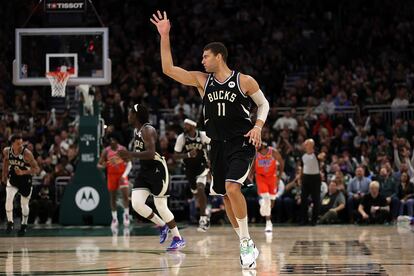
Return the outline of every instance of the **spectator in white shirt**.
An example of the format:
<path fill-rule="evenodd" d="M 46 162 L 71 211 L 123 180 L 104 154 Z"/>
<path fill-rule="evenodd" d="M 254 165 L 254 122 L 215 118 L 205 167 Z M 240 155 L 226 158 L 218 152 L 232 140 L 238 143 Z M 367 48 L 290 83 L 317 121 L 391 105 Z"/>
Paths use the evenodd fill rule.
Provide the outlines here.
<path fill-rule="evenodd" d="M 398 90 L 396 98 L 393 101 L 391 105 L 392 109 L 400 109 L 405 108 L 409 105 L 409 101 L 407 100 L 405 90 L 407 89 L 404 87 L 402 87 Z"/>
<path fill-rule="evenodd" d="M 316 113 L 320 114 L 321 113 L 329 114 L 330 115 L 334 113 L 336 107 L 333 98 L 331 94 L 327 94 L 325 98 L 326 99 L 323 99 L 321 103 L 316 107 L 315 112 Z"/>
<path fill-rule="evenodd" d="M 296 131 L 297 127 L 298 124 L 296 119 L 292 117 L 291 112 L 290 110 L 289 110 L 285 112 L 283 117 L 281 117 L 277 120 L 273 126 L 273 129 L 277 130 L 281 130 L 287 127 L 289 130 Z"/>
<path fill-rule="evenodd" d="M 185 99 L 182 95 L 181 97 L 180 95 L 178 104 L 175 106 L 174 111 L 175 114 L 179 114 L 180 107 L 181 108 L 183 108 L 184 112 L 184 114 L 188 117 L 189 117 L 191 112 L 191 108 L 190 105 L 185 102 Z"/>

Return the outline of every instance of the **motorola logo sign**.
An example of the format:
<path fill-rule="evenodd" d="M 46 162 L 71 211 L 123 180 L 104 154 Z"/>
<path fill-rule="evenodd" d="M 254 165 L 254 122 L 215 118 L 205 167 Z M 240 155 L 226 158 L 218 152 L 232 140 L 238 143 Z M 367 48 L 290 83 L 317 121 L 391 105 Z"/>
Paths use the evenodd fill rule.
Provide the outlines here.
<path fill-rule="evenodd" d="M 86 211 L 91 211 L 95 209 L 98 206 L 100 198 L 99 193 L 93 188 L 89 186 L 87 186 L 78 190 L 75 197 L 75 201 L 77 205 L 81 210 Z"/>

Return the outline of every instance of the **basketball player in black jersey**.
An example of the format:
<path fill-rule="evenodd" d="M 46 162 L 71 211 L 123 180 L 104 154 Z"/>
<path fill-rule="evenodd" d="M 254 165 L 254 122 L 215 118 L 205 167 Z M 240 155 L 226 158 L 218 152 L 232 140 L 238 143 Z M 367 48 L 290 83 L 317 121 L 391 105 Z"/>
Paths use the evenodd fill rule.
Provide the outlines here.
<path fill-rule="evenodd" d="M 247 177 L 255 155 L 255 147 L 261 146 L 261 130 L 266 120 L 269 109 L 269 104 L 254 78 L 229 69 L 226 63 L 227 59 L 227 49 L 221 42 L 210 43 L 204 47 L 202 62 L 207 73 L 196 71 L 188 71 L 173 64 L 169 37 L 170 25 L 166 12 L 162 14 L 159 10 L 150 20 L 156 26 L 161 38 L 161 59 L 163 72 L 170 77 L 183 84 L 196 87 L 203 99 L 204 120 L 207 134 L 211 139 L 211 151 L 210 158 L 213 181 L 212 186 L 212 192 L 223 195 L 227 214 L 240 239 L 240 261 L 243 269 L 255 268 L 258 251 L 250 237 L 248 229 L 246 200 L 241 192 L 241 186 Z M 250 110 L 252 101 L 258 106 L 257 118 L 254 125 L 250 119 Z"/>
<path fill-rule="evenodd" d="M 159 153 L 159 145 L 157 132 L 154 127 L 149 124 L 149 113 L 145 106 L 136 104 L 133 109 L 128 113 L 128 121 L 134 128 L 134 151 L 130 152 L 126 150 L 119 150 L 118 153 L 121 158 L 127 161 L 135 158 L 140 159 L 140 163 L 141 167 L 134 184 L 131 197 L 132 206 L 137 213 L 150 220 L 158 226 L 160 230 L 160 243 L 164 243 L 168 236 L 169 229 L 172 231 L 173 237 L 171 244 L 166 250 L 177 250 L 185 247 L 185 242 L 180 234 L 172 213 L 168 208 L 167 203 L 169 180 L 169 175 L 167 165 L 165 159 Z M 149 195 L 154 196 L 154 203 L 161 218 L 145 203 Z"/>
<path fill-rule="evenodd" d="M 209 219 L 205 212 L 207 203 L 207 197 L 205 192 L 205 188 L 208 171 L 208 167 L 206 155 L 206 146 L 211 142 L 204 131 L 199 131 L 196 129 L 197 123 L 189 119 L 184 119 L 184 133 L 181 133 L 177 138 L 174 149 L 175 153 L 174 155 L 176 159 L 183 159 L 185 166 L 185 173 L 190 185 L 191 192 L 194 194 L 198 202 L 200 211 L 200 217 L 198 231 L 205 232 L 209 227 Z"/>
<path fill-rule="evenodd" d="M 27 223 L 29 212 L 29 202 L 32 190 L 32 175 L 40 173 L 40 169 L 31 151 L 23 144 L 23 140 L 21 136 L 16 134 L 10 138 L 10 146 L 3 149 L 3 160 L 2 183 L 6 185 L 6 202 L 5 206 L 8 222 L 6 232 L 9 233 L 13 230 L 14 226 L 13 217 L 13 201 L 17 192 L 21 195 L 21 202 L 22 214 L 21 227 L 18 233 L 20 235 L 24 235 L 27 230 Z"/>

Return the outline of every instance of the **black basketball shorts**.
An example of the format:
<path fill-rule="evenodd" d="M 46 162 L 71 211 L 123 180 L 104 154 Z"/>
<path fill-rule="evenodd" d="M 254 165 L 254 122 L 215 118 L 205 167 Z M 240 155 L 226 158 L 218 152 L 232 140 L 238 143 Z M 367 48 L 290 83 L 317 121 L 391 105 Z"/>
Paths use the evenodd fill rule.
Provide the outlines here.
<path fill-rule="evenodd" d="M 133 190 L 137 190 L 141 189 L 148 190 L 153 196 L 160 197 L 167 196 L 169 188 L 169 180 L 170 182 L 167 164 L 164 157 L 156 157 L 154 164 L 148 167 L 142 167 L 137 176 L 134 185 Z"/>
<path fill-rule="evenodd" d="M 18 193 L 22 195 L 24 197 L 28 197 L 31 195 L 32 189 L 32 176 L 30 175 L 26 175 L 22 176 L 18 176 L 12 177 L 8 180 L 8 184 L 18 189 Z"/>
<path fill-rule="evenodd" d="M 247 177 L 251 168 L 255 155 L 255 147 L 249 143 L 248 138 L 242 136 L 238 136 L 229 140 L 221 141 L 212 140 L 211 143 L 210 159 L 211 165 L 212 182 L 210 190 L 211 194 L 226 195 L 225 182 L 231 182 L 243 184 Z"/>
<path fill-rule="evenodd" d="M 207 177 L 209 170 L 204 164 L 203 165 L 196 169 L 190 168 L 186 168 L 185 174 L 189 183 L 190 189 L 193 194 L 197 194 L 197 184 L 202 184 L 205 186 L 207 181 Z"/>

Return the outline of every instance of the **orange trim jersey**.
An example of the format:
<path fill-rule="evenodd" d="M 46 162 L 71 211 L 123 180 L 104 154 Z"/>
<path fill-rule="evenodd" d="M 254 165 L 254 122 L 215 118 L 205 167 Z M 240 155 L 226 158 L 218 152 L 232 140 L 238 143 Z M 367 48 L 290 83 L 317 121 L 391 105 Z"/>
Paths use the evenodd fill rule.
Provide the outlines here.
<path fill-rule="evenodd" d="M 277 173 L 278 165 L 277 160 L 273 158 L 272 151 L 273 153 L 273 148 L 269 147 L 267 152 L 264 155 L 257 151 L 255 162 L 255 174 L 258 191 L 259 194 L 268 193 L 274 196 L 277 192 L 277 187 L 276 183 L 278 183 Z"/>
<path fill-rule="evenodd" d="M 257 152 L 255 163 L 255 169 L 256 175 L 267 176 L 272 176 L 276 177 L 277 173 L 277 160 L 273 158 L 272 151 L 273 153 L 273 148 L 269 147 L 267 152 L 264 155 L 259 152 Z"/>
<path fill-rule="evenodd" d="M 107 167 L 107 174 L 122 175 L 126 169 L 127 163 L 118 156 L 118 152 L 119 150 L 123 150 L 127 149 L 124 146 L 118 145 L 118 147 L 115 151 L 110 148 L 112 147 L 109 146 L 105 148 L 105 149 L 107 156 L 107 161 L 106 163 Z"/>

